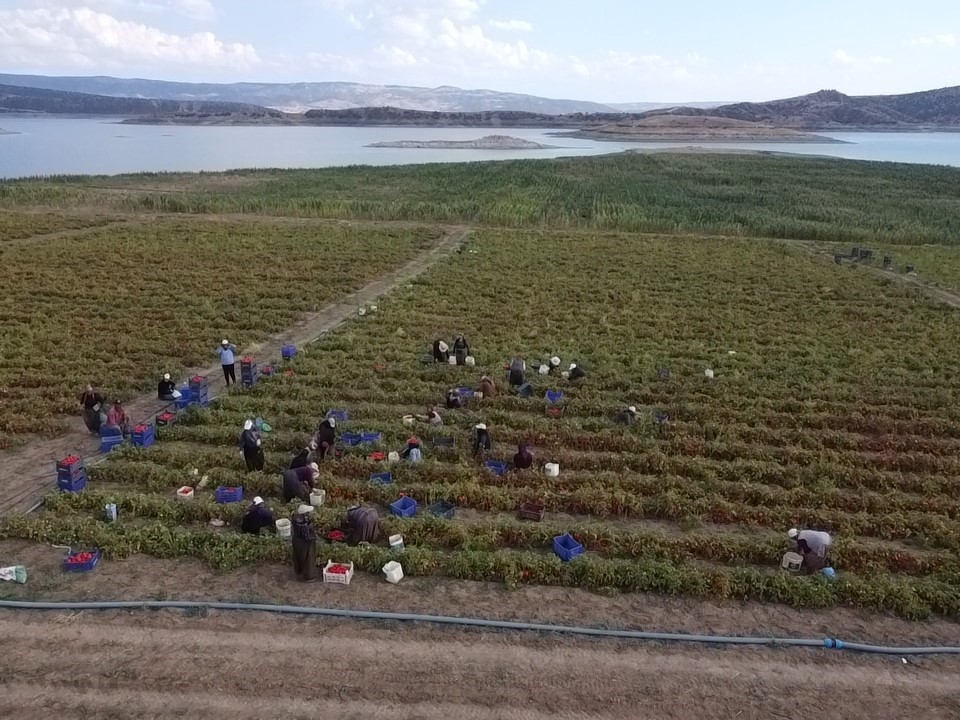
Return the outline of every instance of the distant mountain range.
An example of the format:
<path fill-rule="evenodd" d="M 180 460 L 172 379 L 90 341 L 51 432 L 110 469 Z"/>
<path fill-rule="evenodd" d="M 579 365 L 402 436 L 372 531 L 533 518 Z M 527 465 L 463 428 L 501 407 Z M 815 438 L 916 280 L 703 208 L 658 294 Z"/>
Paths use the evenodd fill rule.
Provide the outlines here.
<path fill-rule="evenodd" d="M 0 74 L 0 84 L 109 96 L 196 102 L 236 102 L 259 105 L 293 113 L 314 109 L 347 109 L 361 107 L 393 107 L 402 109 L 445 112 L 519 111 L 554 115 L 574 113 L 613 112 L 640 112 L 674 106 L 663 103 L 604 104 L 586 101 L 552 99 L 528 95 L 487 90 L 468 90 L 447 86 L 432 88 L 335 82 L 273 83 L 239 83 L 229 84 L 172 82 L 140 79 L 125 79 L 105 76 L 87 77 L 54 77 L 31 75 Z M 691 107 L 713 107 L 723 103 L 690 103 Z"/>
<path fill-rule="evenodd" d="M 835 90 L 825 90 L 798 97 L 759 103 L 736 103 L 709 109 L 682 107 L 652 111 L 646 115 L 709 116 L 764 123 L 779 127 L 806 130 L 824 130 L 857 127 L 876 129 L 889 129 L 919 127 L 960 127 L 960 85 L 938 89 L 899 95 L 873 96 L 849 96 Z"/>

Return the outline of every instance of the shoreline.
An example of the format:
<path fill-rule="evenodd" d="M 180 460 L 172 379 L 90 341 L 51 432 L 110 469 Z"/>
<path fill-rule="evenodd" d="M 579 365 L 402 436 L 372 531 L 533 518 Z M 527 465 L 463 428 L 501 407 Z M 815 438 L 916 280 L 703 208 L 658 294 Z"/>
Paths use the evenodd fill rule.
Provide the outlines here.
<path fill-rule="evenodd" d="M 553 137 L 561 137 L 591 140 L 599 142 L 634 143 L 658 143 L 665 144 L 694 142 L 699 143 L 748 143 L 759 144 L 763 143 L 778 144 L 854 144 L 847 141 L 820 135 L 801 132 L 787 132 L 781 135 L 771 133 L 751 135 L 748 131 L 742 133 L 733 132 L 726 136 L 721 134 L 688 132 L 674 134 L 664 133 L 598 133 L 587 130 L 570 132 L 552 132 L 547 134 Z"/>

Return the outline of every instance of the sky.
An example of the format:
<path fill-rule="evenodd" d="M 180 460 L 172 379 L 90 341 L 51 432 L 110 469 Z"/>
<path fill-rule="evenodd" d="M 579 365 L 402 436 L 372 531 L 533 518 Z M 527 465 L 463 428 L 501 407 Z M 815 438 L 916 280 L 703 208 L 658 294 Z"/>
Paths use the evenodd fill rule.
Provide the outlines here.
<path fill-rule="evenodd" d="M 334 81 L 427 86 L 451 85 L 602 102 L 655 102 L 766 100 L 833 88 L 852 95 L 902 93 L 960 84 L 960 2 L 956 0 L 873 1 L 693 0 L 392 0 L 0 0 L 0 72 L 58 75 L 110 75 L 168 80 L 219 82 L 250 81 L 275 82 Z"/>

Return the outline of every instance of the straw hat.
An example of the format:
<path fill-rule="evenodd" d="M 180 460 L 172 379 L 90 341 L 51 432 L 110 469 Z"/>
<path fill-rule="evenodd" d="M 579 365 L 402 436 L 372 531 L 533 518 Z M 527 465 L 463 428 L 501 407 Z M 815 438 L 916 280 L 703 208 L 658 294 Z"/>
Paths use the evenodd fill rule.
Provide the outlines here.
<path fill-rule="evenodd" d="M 475 426 L 475 429 L 479 431 L 483 431 L 487 430 L 487 426 L 483 423 L 480 423 Z"/>

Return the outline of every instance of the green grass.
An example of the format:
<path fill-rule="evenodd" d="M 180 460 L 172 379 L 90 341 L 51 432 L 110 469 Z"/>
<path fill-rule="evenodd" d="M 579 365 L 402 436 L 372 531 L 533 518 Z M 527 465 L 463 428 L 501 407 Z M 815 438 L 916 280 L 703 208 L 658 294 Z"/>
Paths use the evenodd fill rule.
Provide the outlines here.
<path fill-rule="evenodd" d="M 33 205 L 81 206 L 98 203 L 118 210 L 175 213 L 238 213 L 478 224 L 512 227 L 555 227 L 663 233 L 695 233 L 804 239 L 822 241 L 954 244 L 960 237 L 960 170 L 945 167 L 808 158 L 703 154 L 638 154 L 589 158 L 285 171 L 244 171 L 220 174 L 180 175 L 145 174 L 110 178 L 64 178 L 0 183 L 0 206 Z"/>

